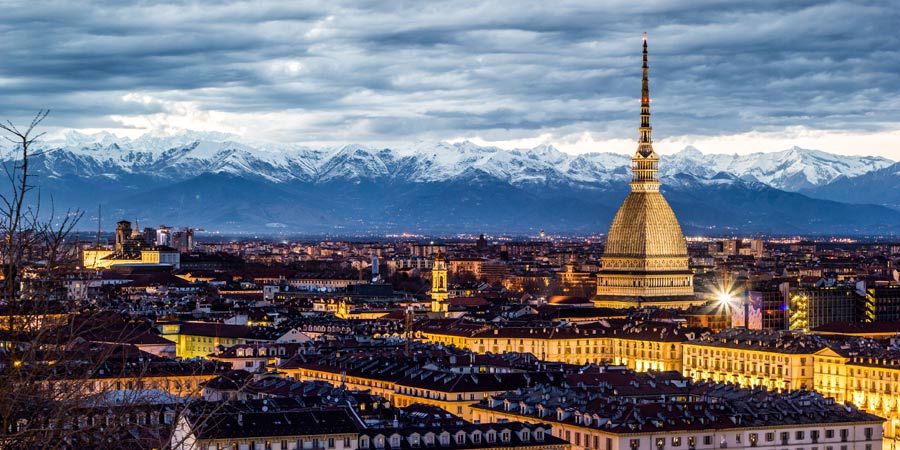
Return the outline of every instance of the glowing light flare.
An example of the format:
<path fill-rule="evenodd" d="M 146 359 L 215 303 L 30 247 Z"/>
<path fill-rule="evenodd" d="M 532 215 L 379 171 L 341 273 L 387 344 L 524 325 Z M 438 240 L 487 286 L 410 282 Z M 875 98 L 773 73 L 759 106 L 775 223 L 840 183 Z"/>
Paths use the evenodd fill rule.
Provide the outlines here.
<path fill-rule="evenodd" d="M 718 298 L 719 302 L 725 304 L 729 304 L 732 300 L 733 298 L 730 293 L 725 292 L 721 292 L 723 293 L 718 294 Z"/>
<path fill-rule="evenodd" d="M 733 281 L 720 280 L 718 283 L 710 287 L 709 291 L 713 298 L 717 299 L 722 308 L 731 308 L 735 306 L 735 302 L 738 297 L 736 294 L 737 287 Z"/>

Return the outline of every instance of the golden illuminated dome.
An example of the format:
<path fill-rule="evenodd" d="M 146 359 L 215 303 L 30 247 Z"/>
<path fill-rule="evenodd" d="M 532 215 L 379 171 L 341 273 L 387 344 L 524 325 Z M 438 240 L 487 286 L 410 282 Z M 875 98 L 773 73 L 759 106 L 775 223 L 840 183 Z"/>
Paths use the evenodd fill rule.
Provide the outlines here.
<path fill-rule="evenodd" d="M 685 239 L 674 212 L 659 191 L 634 191 L 629 194 L 615 216 L 607 236 L 604 258 L 683 258 L 687 258 L 687 248 Z"/>
<path fill-rule="evenodd" d="M 666 306 L 686 306 L 693 301 L 693 275 L 689 267 L 686 241 L 674 212 L 659 191 L 658 169 L 659 159 L 652 147 L 648 79 L 647 44 L 645 35 L 643 46 L 643 67 L 642 92 L 638 148 L 632 159 L 632 178 L 630 185 L 632 190 L 616 214 L 609 230 L 598 276 L 597 298 L 593 302 L 599 306 L 631 306 L 645 302 Z"/>

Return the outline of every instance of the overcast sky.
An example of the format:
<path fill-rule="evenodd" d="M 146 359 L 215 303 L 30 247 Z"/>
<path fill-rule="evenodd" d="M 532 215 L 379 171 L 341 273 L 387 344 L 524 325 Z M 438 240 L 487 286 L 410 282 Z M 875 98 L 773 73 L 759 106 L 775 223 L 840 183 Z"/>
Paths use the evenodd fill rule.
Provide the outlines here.
<path fill-rule="evenodd" d="M 634 152 L 639 110 L 641 32 L 649 32 L 652 120 L 657 149 L 666 154 L 691 143 L 707 153 L 781 150 L 793 145 L 851 154 L 877 154 L 900 160 L 900 9 L 894 1 L 753 1 L 738 7 L 734 1 L 451 1 L 284 1 L 235 3 L 213 2 L 155 3 L 81 0 L 61 2 L 5 1 L 0 20 L 0 117 L 21 121 L 40 108 L 51 108 L 50 129 L 107 130 L 132 136 L 151 130 L 164 133 L 175 129 L 214 130 L 240 134 L 247 139 L 320 145 L 343 144 L 402 145 L 418 141 L 467 139 L 509 148 L 551 143 L 568 152 L 603 151 Z"/>

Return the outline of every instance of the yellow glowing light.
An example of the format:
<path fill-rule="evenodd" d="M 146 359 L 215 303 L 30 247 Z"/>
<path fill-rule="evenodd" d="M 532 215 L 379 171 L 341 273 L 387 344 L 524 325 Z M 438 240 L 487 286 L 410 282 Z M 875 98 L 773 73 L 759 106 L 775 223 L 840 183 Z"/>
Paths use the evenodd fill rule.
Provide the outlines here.
<path fill-rule="evenodd" d="M 727 304 L 731 302 L 732 298 L 730 294 L 726 292 L 723 292 L 718 295 L 718 299 L 720 303 Z"/>

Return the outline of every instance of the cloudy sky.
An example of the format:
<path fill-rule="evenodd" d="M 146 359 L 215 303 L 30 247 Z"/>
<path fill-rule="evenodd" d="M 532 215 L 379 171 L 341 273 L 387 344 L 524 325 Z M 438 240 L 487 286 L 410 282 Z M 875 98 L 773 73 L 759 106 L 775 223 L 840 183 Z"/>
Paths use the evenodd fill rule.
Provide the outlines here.
<path fill-rule="evenodd" d="M 401 145 L 423 140 L 470 140 L 509 148 L 551 143 L 568 152 L 603 151 L 632 152 L 637 135 L 641 32 L 649 34 L 654 135 L 658 150 L 671 153 L 691 143 L 706 152 L 776 151 L 794 145 L 848 154 L 877 154 L 900 160 L 900 9 L 891 1 L 752 1 L 740 6 L 734 1 L 629 0 L 539 1 L 413 1 L 193 2 L 158 4 L 146 1 L 128 7 L 117 1 L 6 2 L 0 22 L 0 117 L 21 121 L 41 108 L 50 108 L 49 129 L 108 130 L 123 135 L 190 129 L 231 132 L 250 140 L 327 145 L 353 142 L 374 145 Z"/>

